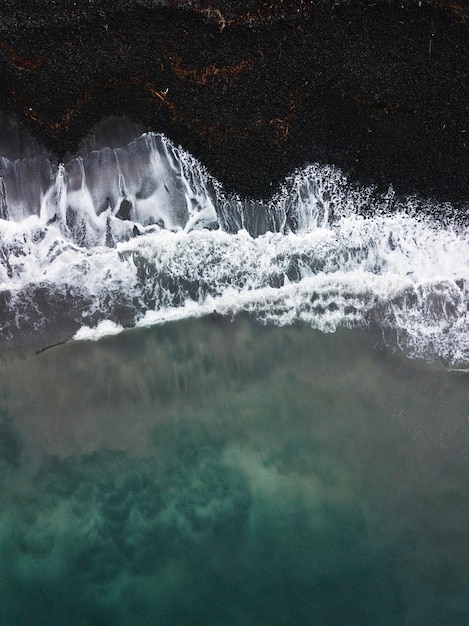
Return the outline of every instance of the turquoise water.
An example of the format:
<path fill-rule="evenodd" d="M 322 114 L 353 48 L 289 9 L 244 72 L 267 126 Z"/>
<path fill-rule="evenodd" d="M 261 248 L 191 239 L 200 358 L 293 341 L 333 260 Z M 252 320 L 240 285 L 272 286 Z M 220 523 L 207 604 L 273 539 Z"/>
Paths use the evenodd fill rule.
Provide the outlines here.
<path fill-rule="evenodd" d="M 260 326 L 244 316 L 230 320 L 215 317 L 171 323 L 150 329 L 135 329 L 95 342 L 70 342 L 36 354 L 4 355 L 0 368 L 0 622 L 2 626 L 175 625 L 233 626 L 268 625 L 461 625 L 469 623 L 469 374 L 407 359 L 382 347 L 380 337 L 368 332 L 342 330 L 326 335 L 299 325 L 282 328 Z"/>

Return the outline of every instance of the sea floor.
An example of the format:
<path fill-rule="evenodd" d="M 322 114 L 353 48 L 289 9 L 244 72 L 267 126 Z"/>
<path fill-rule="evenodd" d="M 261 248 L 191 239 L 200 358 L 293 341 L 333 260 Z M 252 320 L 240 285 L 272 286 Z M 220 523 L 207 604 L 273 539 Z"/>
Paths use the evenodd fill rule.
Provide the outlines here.
<path fill-rule="evenodd" d="M 265 327 L 243 316 L 230 320 L 218 317 L 179 321 L 147 329 L 134 329 L 96 341 L 73 341 L 36 354 L 5 355 L 0 363 L 0 626 L 233 626 L 467 625 L 469 621 L 469 373 L 448 371 L 438 364 L 413 361 L 385 346 L 373 331 L 341 330 L 327 335 L 303 326 Z"/>

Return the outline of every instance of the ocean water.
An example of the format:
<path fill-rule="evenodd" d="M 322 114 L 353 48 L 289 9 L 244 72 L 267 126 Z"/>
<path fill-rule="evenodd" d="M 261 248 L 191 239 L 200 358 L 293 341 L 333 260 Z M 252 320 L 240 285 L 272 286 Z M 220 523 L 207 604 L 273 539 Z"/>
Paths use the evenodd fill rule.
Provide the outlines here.
<path fill-rule="evenodd" d="M 73 342 L 27 357 L 9 359 L 1 365 L 0 602 L 2 625 L 130 625 L 371 624 L 467 624 L 469 619 L 469 472 L 469 407 L 467 374 L 389 354 L 375 334 L 351 329 L 326 335 L 301 324 L 283 328 L 264 326 L 242 315 L 233 321 L 219 318 L 178 321 L 149 329 L 134 329 L 94 342 Z"/>
<path fill-rule="evenodd" d="M 131 136 L 120 126 L 118 146 L 100 142 L 99 132 L 78 156 L 61 165 L 30 140 L 19 140 L 11 121 L 0 160 L 0 626 L 175 625 L 461 625 L 469 622 L 469 232 L 465 219 L 455 219 L 452 207 L 419 198 L 401 198 L 355 187 L 337 169 L 313 164 L 293 174 L 269 201 L 253 201 L 228 194 L 194 158 L 159 134 Z"/>

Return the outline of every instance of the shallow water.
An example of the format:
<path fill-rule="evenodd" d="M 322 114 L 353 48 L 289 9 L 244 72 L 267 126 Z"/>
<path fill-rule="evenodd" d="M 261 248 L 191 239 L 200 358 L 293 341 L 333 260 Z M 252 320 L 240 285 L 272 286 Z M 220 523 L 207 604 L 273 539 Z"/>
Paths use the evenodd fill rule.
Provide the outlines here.
<path fill-rule="evenodd" d="M 231 320 L 215 316 L 129 330 L 95 342 L 75 341 L 34 354 L 4 356 L 0 368 L 0 537 L 0 613 L 2 626 L 123 625 L 372 625 L 469 624 L 469 413 L 468 374 L 408 359 L 383 347 L 381 338 L 371 331 L 343 330 L 327 335 L 298 324 L 285 328 L 265 327 L 244 316 Z"/>

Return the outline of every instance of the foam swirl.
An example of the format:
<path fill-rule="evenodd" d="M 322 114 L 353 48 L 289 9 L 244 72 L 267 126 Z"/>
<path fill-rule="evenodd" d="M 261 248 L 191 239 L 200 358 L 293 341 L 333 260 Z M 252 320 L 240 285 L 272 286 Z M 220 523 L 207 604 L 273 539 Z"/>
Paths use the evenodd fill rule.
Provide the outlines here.
<path fill-rule="evenodd" d="M 414 200 L 397 201 L 391 192 L 379 198 L 371 189 L 353 189 L 337 169 L 312 165 L 290 177 L 271 201 L 250 201 L 227 195 L 195 159 L 160 135 L 145 134 L 121 148 L 103 148 L 56 167 L 43 156 L 13 161 L 2 158 L 0 194 L 0 299 L 2 340 L 38 337 L 44 342 L 75 338 L 89 338 L 127 326 L 157 323 L 185 316 L 212 314 L 233 315 L 246 311 L 265 323 L 281 325 L 302 322 L 328 333 L 340 326 L 377 326 L 391 345 L 399 346 L 410 356 L 442 360 L 453 367 L 469 364 L 469 243 L 467 226 L 437 223 L 415 210 Z"/>

